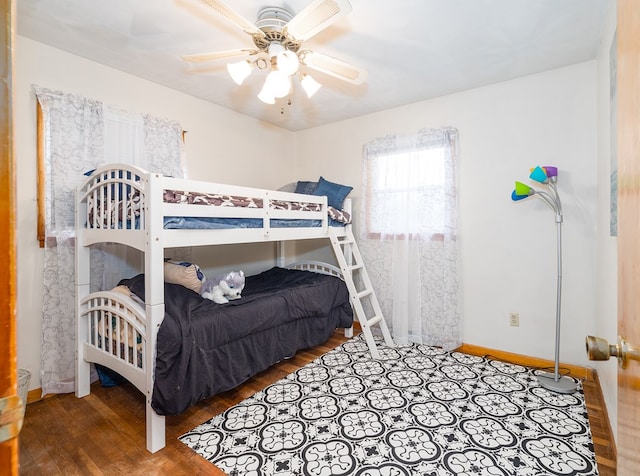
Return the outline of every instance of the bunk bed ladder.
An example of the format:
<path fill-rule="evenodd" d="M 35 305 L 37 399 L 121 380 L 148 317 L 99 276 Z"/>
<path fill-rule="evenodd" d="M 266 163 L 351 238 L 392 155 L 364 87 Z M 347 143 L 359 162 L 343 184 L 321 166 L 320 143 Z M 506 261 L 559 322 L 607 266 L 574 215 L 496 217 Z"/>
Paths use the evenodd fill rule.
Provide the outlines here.
<path fill-rule="evenodd" d="M 373 358 L 380 359 L 380 354 L 372 333 L 371 327 L 377 324 L 382 333 L 386 345 L 393 347 L 394 343 L 388 329 L 381 309 L 362 259 L 351 227 L 346 227 L 346 235 L 338 238 L 336 231 L 328 227 L 332 246 L 349 292 L 353 308 Z M 354 278 L 358 278 L 363 289 L 358 289 Z M 367 311 L 374 314 L 367 317 Z M 365 311 L 365 304 L 368 310 Z"/>

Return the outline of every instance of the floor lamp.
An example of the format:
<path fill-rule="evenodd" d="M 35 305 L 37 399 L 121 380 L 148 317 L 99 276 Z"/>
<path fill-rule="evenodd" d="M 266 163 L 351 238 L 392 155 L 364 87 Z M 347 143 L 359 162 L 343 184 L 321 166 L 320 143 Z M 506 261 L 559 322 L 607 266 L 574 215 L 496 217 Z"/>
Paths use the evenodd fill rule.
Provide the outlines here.
<path fill-rule="evenodd" d="M 561 202 L 557 190 L 557 168 L 550 166 L 537 166 L 531 170 L 530 179 L 544 185 L 547 191 L 537 190 L 523 183 L 515 181 L 515 189 L 512 193 L 512 201 L 518 201 L 533 196 L 541 198 L 555 213 L 555 220 L 557 227 L 557 286 L 555 351 L 554 374 L 538 375 L 538 380 L 542 387 L 560 393 L 573 393 L 577 387 L 573 379 L 559 375 L 559 366 L 561 310 L 562 270 L 562 226 L 563 218 Z"/>

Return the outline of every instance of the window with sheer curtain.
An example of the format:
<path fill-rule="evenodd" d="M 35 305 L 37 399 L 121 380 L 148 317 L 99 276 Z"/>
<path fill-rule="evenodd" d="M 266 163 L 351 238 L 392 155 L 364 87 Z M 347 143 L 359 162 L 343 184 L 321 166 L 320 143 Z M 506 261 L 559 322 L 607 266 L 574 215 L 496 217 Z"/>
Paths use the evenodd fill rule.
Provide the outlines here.
<path fill-rule="evenodd" d="M 380 154 L 366 162 L 368 179 L 366 220 L 365 225 L 369 236 L 391 236 L 398 235 L 410 239 L 419 239 L 425 236 L 442 239 L 445 227 L 445 210 L 444 203 L 446 198 L 445 161 L 446 146 L 437 145 L 423 150 L 415 150 L 410 147 Z M 422 205 L 430 201 L 441 205 L 426 207 Z"/>
<path fill-rule="evenodd" d="M 363 151 L 363 191 L 361 245 L 369 274 L 376 287 L 376 292 L 388 324 L 396 341 L 402 343 L 411 341 L 450 348 L 460 346 L 457 223 L 457 202 L 458 134 L 455 128 L 422 129 L 413 135 L 395 135 L 379 138 L 365 145 Z"/>
<path fill-rule="evenodd" d="M 130 163 L 152 172 L 158 172 L 179 177 L 183 176 L 183 154 L 182 129 L 177 122 L 111 108 L 95 100 L 35 86 L 34 90 L 41 110 L 39 137 L 43 176 L 39 177 L 44 195 L 39 201 L 42 208 L 42 222 L 38 237 L 44 247 L 43 301 L 41 355 L 41 386 L 43 394 L 73 392 L 75 387 L 75 251 L 75 190 L 85 177 L 86 172 L 111 162 Z M 139 272 L 142 258 L 139 252 L 115 244 L 103 244 L 92 247 L 91 291 L 113 288 L 119 280 Z"/>

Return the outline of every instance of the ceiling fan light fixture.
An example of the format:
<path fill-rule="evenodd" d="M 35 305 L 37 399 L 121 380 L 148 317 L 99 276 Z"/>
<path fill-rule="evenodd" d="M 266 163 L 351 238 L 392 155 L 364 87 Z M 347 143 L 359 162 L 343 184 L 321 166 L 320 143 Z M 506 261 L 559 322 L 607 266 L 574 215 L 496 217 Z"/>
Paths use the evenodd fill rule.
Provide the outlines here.
<path fill-rule="evenodd" d="M 265 80 L 265 84 L 264 87 L 268 88 L 268 91 L 276 98 L 282 98 L 286 96 L 290 92 L 291 88 L 291 80 L 290 76 L 283 72 L 277 69 L 270 71 Z"/>
<path fill-rule="evenodd" d="M 272 42 L 271 42 L 268 48 L 268 53 L 271 58 L 276 57 L 282 53 L 286 51 L 284 47 L 280 42 L 274 41 Z"/>
<path fill-rule="evenodd" d="M 248 61 L 244 60 L 239 62 L 227 64 L 227 68 L 228 72 L 232 79 L 236 84 L 241 85 L 244 81 L 251 73 L 252 69 L 252 65 Z"/>
<path fill-rule="evenodd" d="M 308 74 L 303 74 L 301 80 L 301 84 L 308 98 L 310 98 L 323 86 Z"/>
<path fill-rule="evenodd" d="M 286 8 L 270 6 L 261 9 L 258 13 L 258 20 L 253 24 L 227 5 L 227 0 L 200 0 L 249 35 L 255 44 L 255 49 L 242 49 L 183 56 L 184 60 L 190 63 L 204 62 L 222 58 L 231 58 L 245 56 L 244 60 L 228 64 L 227 69 L 233 81 L 241 86 L 251 74 L 253 69 L 264 70 L 266 77 L 257 98 L 268 104 L 275 104 L 277 99 L 285 98 L 292 93 L 292 83 L 294 76 L 298 78 L 307 97 L 311 98 L 320 88 L 321 84 L 305 73 L 310 69 L 356 85 L 361 84 L 366 78 L 366 71 L 335 58 L 302 48 L 302 43 L 334 23 L 352 11 L 350 0 L 307 0 L 309 3 L 295 15 Z M 304 73 L 299 70 L 301 65 L 305 67 Z"/>
<path fill-rule="evenodd" d="M 269 89 L 266 83 L 265 83 L 262 88 L 260 92 L 257 96 L 259 100 L 266 104 L 275 104 L 275 98 Z"/>
<path fill-rule="evenodd" d="M 300 63 L 297 54 L 289 50 L 287 50 L 282 52 L 277 55 L 277 63 L 278 69 L 288 75 L 294 75 L 298 71 Z"/>

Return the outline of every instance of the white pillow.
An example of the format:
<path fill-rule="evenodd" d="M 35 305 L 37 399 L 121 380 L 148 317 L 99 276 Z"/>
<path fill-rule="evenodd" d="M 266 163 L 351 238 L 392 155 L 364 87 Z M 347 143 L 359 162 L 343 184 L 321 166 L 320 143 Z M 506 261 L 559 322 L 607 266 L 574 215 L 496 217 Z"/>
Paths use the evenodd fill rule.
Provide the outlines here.
<path fill-rule="evenodd" d="M 295 192 L 296 186 L 297 186 L 297 182 L 293 182 L 288 184 L 287 184 L 279 188 L 278 187 L 278 191 L 288 192 L 291 193 Z"/>

